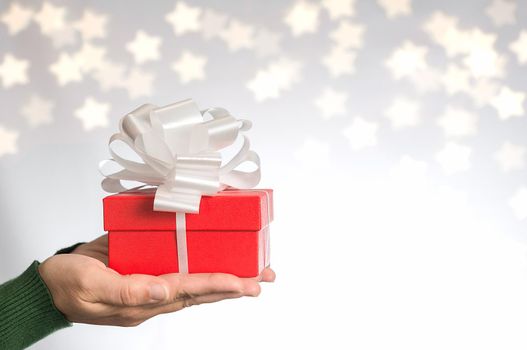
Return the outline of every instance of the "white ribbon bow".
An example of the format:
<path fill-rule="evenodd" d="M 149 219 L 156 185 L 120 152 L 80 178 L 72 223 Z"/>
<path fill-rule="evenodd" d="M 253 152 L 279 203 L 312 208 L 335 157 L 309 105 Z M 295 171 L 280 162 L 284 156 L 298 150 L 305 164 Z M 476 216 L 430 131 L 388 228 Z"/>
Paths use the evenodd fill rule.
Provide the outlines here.
<path fill-rule="evenodd" d="M 101 184 L 105 191 L 115 193 L 127 190 L 120 181 L 125 180 L 137 181 L 148 185 L 157 186 L 154 202 L 154 210 L 187 213 L 198 213 L 202 195 L 213 195 L 228 186 L 245 189 L 255 187 L 260 180 L 260 160 L 258 154 L 251 150 L 248 137 L 243 134 L 243 145 L 231 160 L 222 166 L 222 157 L 219 151 L 233 144 L 241 132 L 251 129 L 251 122 L 244 120 L 239 120 L 230 115 L 228 111 L 222 108 L 211 108 L 203 111 L 190 99 L 179 102 L 162 107 L 146 104 L 129 113 L 120 120 L 120 133 L 114 134 L 109 140 L 109 148 L 112 159 L 102 161 L 98 167 L 105 178 Z M 112 144 L 117 141 L 125 142 L 145 163 L 135 162 L 119 156 L 112 148 Z M 236 168 L 245 161 L 257 165 L 254 171 L 242 171 Z M 106 173 L 105 168 L 117 164 L 123 169 L 118 171 Z M 212 119 L 206 120 L 209 115 Z"/>

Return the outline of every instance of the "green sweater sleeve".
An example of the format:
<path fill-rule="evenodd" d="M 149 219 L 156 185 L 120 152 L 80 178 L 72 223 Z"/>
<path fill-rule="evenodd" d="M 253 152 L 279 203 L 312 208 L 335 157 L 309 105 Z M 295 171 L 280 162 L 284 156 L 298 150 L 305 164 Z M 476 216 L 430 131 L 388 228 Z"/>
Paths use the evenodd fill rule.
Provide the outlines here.
<path fill-rule="evenodd" d="M 21 275 L 1 285 L 0 286 L 0 349 L 7 349 L 12 350 L 23 349 L 57 330 L 71 325 L 61 312 L 57 310 L 53 303 L 51 295 L 47 287 L 41 278 L 38 271 L 39 261 L 34 261 Z"/>

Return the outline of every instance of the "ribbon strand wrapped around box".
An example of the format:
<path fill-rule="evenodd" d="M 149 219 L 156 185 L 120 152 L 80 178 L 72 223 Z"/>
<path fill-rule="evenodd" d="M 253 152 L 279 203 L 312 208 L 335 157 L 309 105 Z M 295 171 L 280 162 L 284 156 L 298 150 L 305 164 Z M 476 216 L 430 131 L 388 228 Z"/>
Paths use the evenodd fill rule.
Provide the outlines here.
<path fill-rule="evenodd" d="M 142 242 L 143 247 L 132 244 L 138 251 L 125 253 L 119 263 L 125 259 L 141 261 L 136 255 L 143 255 L 153 245 L 152 237 L 167 233 L 167 226 L 162 229 L 154 222 L 171 214 L 175 224 L 177 255 L 177 271 L 181 273 L 189 272 L 188 243 L 186 238 L 189 234 L 188 215 L 203 220 L 209 220 L 213 226 L 215 217 L 223 215 L 232 221 L 231 227 L 222 226 L 229 232 L 247 232 L 258 233 L 259 244 L 257 248 L 260 262 L 264 260 L 264 267 L 268 262 L 268 225 L 272 218 L 272 190 L 243 190 L 255 187 L 260 179 L 260 160 L 256 152 L 251 150 L 249 138 L 242 133 L 250 129 L 251 122 L 236 119 L 223 108 L 211 108 L 201 112 L 193 100 L 186 100 L 163 107 L 158 107 L 148 104 L 140 107 L 123 117 L 120 122 L 120 132 L 110 138 L 109 147 L 112 158 L 101 162 L 98 168 L 105 177 L 102 183 L 103 190 L 118 194 L 105 198 L 105 227 L 110 233 L 109 245 L 110 267 L 112 267 L 112 257 L 120 256 L 119 248 L 113 242 L 132 241 L 134 236 Z M 265 219 L 259 218 L 260 224 L 245 230 L 234 222 L 241 216 L 247 216 L 246 208 L 232 204 L 247 196 L 257 198 L 260 206 L 250 209 Z M 131 223 L 142 221 L 138 216 L 151 217 L 151 227 L 138 227 L 115 226 L 115 218 L 124 217 Z M 129 160 L 113 148 L 120 141 L 140 158 L 142 162 Z M 222 150 L 231 147 L 241 135 L 242 144 L 230 160 L 222 164 Z M 144 266 L 137 273 L 174 272 L 174 267 L 150 270 Z M 213 198 L 218 196 L 229 198 L 228 202 L 208 199 L 208 203 L 215 203 L 219 206 L 214 208 L 203 202 L 201 198 Z M 203 231 L 200 226 L 191 224 L 192 232 L 204 232 L 221 231 L 216 227 Z M 132 197 L 144 199 L 141 210 L 134 209 Z M 123 181 L 141 182 L 142 186 L 131 189 L 124 186 Z M 242 170 L 244 163 L 252 163 L 254 170 L 246 171 Z M 201 250 L 223 245 L 211 241 L 212 247 L 203 246 Z M 219 259 L 230 260 L 225 251 Z M 212 271 L 216 268 L 211 266 L 211 271 L 198 272 L 233 272 L 229 271 Z M 198 240 L 214 235 L 202 234 Z M 112 203 L 120 202 L 118 210 Z M 147 191 L 143 186 L 155 186 Z M 126 273 L 135 272 L 124 267 Z M 121 238 L 112 240 L 112 234 Z M 146 232 L 156 232 L 147 237 Z M 207 208 L 203 216 L 203 204 Z M 232 245 L 226 249 L 237 249 Z M 207 269 L 202 265 L 198 270 Z M 126 231 L 128 236 L 121 236 Z M 109 170 L 116 167 L 120 170 Z M 210 215 L 211 210 L 216 213 Z M 148 254 L 155 254 L 155 250 Z"/>

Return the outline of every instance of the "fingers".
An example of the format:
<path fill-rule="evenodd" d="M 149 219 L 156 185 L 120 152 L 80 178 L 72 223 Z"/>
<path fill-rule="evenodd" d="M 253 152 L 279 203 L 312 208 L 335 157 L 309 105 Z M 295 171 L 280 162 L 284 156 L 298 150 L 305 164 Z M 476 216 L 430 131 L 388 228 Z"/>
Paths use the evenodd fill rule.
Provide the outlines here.
<path fill-rule="evenodd" d="M 139 274 L 122 276 L 106 268 L 95 274 L 91 274 L 90 279 L 91 287 L 98 301 L 112 305 L 133 306 L 148 305 L 156 303 L 169 303 L 210 294 L 225 293 L 240 296 L 257 296 L 260 292 L 260 287 L 257 280 L 239 278 L 233 275 L 216 273 L 210 274 L 170 274 L 158 276 L 143 275 Z"/>
<path fill-rule="evenodd" d="M 261 290 L 258 281 L 273 282 L 276 276 L 273 270 L 269 268 L 265 269 L 258 278 L 241 278 L 228 274 L 215 273 L 193 274 L 169 274 L 158 276 L 143 275 L 139 274 L 123 276 L 108 268 L 100 268 L 98 272 L 90 274 L 89 281 L 93 290 L 91 292 L 97 300 L 106 304 L 126 306 L 134 306 L 158 304 L 167 304 L 199 297 L 216 294 L 227 295 L 235 297 L 248 296 L 258 296 Z"/>
<path fill-rule="evenodd" d="M 106 234 L 99 236 L 99 237 L 89 243 L 92 243 L 98 246 L 102 247 L 107 246 L 108 242 L 108 234 Z"/>
<path fill-rule="evenodd" d="M 107 234 L 105 234 L 92 241 L 88 243 L 83 244 L 77 247 L 72 253 L 77 254 L 83 255 L 91 257 L 100 261 L 106 265 L 108 265 L 108 238 Z"/>
<path fill-rule="evenodd" d="M 271 268 L 267 267 L 259 274 L 261 275 L 252 278 L 250 279 L 260 282 L 274 282 L 276 275 L 274 271 Z"/>
<path fill-rule="evenodd" d="M 212 293 L 214 294 L 202 295 L 197 297 L 181 299 L 171 303 L 159 305 L 127 306 L 129 307 L 110 306 L 111 310 L 105 317 L 99 317 L 94 320 L 90 320 L 90 323 L 115 325 L 124 326 L 136 326 L 149 319 L 160 314 L 175 312 L 194 305 L 217 302 L 228 299 L 232 299 L 242 297 L 237 293 Z"/>
<path fill-rule="evenodd" d="M 99 302 L 107 304 L 122 306 L 136 306 L 162 302 L 168 300 L 170 289 L 171 288 L 166 281 L 156 276 L 142 275 L 120 275 L 114 272 L 110 269 L 106 268 L 101 270 L 98 274 L 91 276 L 90 286 L 91 292 Z"/>
<path fill-rule="evenodd" d="M 144 309 L 144 314 L 145 319 L 153 317 L 159 314 L 169 313 L 178 311 L 184 308 L 196 305 L 219 302 L 220 301 L 228 299 L 234 299 L 242 297 L 239 293 L 213 293 L 185 299 L 181 299 L 173 303 L 147 308 Z"/>
<path fill-rule="evenodd" d="M 258 281 L 251 279 L 242 279 L 232 275 L 222 274 L 181 275 L 177 274 L 166 275 L 158 277 L 139 275 L 121 276 L 113 274 L 113 283 L 117 283 L 120 289 L 112 288 L 106 291 L 105 295 L 112 296 L 105 298 L 104 302 L 111 304 L 108 315 L 110 324 L 117 324 L 125 326 L 132 326 L 137 325 L 150 318 L 162 313 L 168 313 L 178 311 L 186 307 L 206 303 L 212 303 L 227 299 L 239 298 L 243 296 L 258 296 L 261 290 Z M 164 280 L 168 289 L 163 300 L 153 300 L 151 292 L 149 295 L 145 286 L 152 286 L 151 282 L 157 280 Z M 152 281 L 149 277 L 154 277 Z"/>
<path fill-rule="evenodd" d="M 169 274 L 160 276 L 136 275 L 122 276 L 107 268 L 105 277 L 98 280 L 106 286 L 103 295 L 105 296 L 103 302 L 111 304 L 111 312 L 109 316 L 113 321 L 125 326 L 133 326 L 159 314 L 178 311 L 186 307 L 207 303 L 212 303 L 227 299 L 239 298 L 245 296 L 258 296 L 261 291 L 259 280 L 266 281 L 272 281 L 275 277 L 274 271 L 267 269 L 257 278 L 240 278 L 233 275 L 216 273 L 208 274 Z M 159 294 L 154 298 L 155 293 Z"/>
<path fill-rule="evenodd" d="M 274 282 L 276 278 L 276 274 L 275 273 L 270 267 L 264 269 L 258 278 L 258 280 L 262 281 L 263 282 Z"/>
<path fill-rule="evenodd" d="M 240 298 L 241 296 L 237 294 L 233 293 L 213 293 L 215 294 L 204 295 L 188 300 L 185 303 L 185 307 L 209 303 L 213 303 L 228 299 L 233 299 Z M 167 311 L 170 312 L 170 310 Z"/>
<path fill-rule="evenodd" d="M 241 296 L 246 295 L 258 295 L 260 289 L 256 280 L 244 279 L 229 274 L 213 273 L 207 273 L 205 274 L 170 274 L 159 276 L 159 278 L 164 279 L 170 287 L 170 295 L 169 299 L 172 301 L 204 295 L 218 293 L 233 293 Z"/>

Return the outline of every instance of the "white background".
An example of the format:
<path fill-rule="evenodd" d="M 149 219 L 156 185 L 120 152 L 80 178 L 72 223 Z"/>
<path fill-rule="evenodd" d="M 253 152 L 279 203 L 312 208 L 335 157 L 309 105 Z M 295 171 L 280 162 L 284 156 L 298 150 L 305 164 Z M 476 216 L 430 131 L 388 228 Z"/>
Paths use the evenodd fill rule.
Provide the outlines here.
<path fill-rule="evenodd" d="M 467 93 L 449 95 L 441 84 L 438 90 L 423 94 L 411 79 L 395 80 L 384 62 L 406 39 L 428 48 L 427 66 L 443 75 L 452 59 L 423 29 L 423 25 L 436 10 L 458 18 L 458 27 L 468 30 L 474 28 L 496 35 L 495 50 L 506 57 L 505 75 L 493 79 L 499 85 L 526 92 L 525 69 L 508 46 L 526 26 L 526 1 L 518 0 L 514 22 L 498 27 L 485 12 L 491 1 L 413 1 L 411 13 L 389 19 L 377 1 L 356 1 L 354 15 L 335 19 L 317 2 L 311 1 L 320 19 L 314 31 L 295 36 L 284 19 L 297 2 L 267 1 L 187 2 L 203 11 L 214 9 L 259 31 L 263 27 L 282 36 L 280 50 L 268 56 L 258 56 L 254 47 L 231 51 L 223 39 L 205 40 L 199 31 L 176 36 L 164 17 L 175 8 L 176 1 L 139 2 L 119 1 L 106 2 L 54 0 L 52 5 L 65 7 L 67 24 L 76 21 L 86 8 L 108 15 L 106 36 L 93 42 L 107 49 L 107 57 L 129 69 L 138 66 L 156 77 L 150 93 L 132 98 L 124 87 L 104 91 L 93 76 L 85 73 L 82 80 L 61 86 L 49 69 L 62 52 L 75 52 L 81 46 L 81 38 L 57 48 L 34 21 L 14 36 L 0 22 L 0 61 L 7 52 L 31 62 L 26 83 L 0 89 L 1 127 L 18 133 L 15 153 L 0 155 L 0 282 L 18 275 L 35 259 L 42 261 L 62 247 L 81 241 L 88 241 L 102 234 L 102 198 L 106 195 L 99 187 L 98 161 L 109 157 L 106 144 L 123 114 L 146 102 L 163 105 L 192 96 L 201 107 L 222 106 L 255 124 L 249 135 L 262 160 L 262 186 L 275 189 L 275 221 L 271 226 L 271 264 L 278 274 L 274 285 L 265 285 L 259 298 L 227 301 L 218 304 L 193 307 L 174 314 L 159 316 L 135 328 L 102 327 L 76 324 L 35 344 L 31 349 L 265 349 L 284 348 L 381 349 L 525 349 L 527 345 L 527 266 L 524 207 L 512 208 L 509 201 L 527 183 L 525 166 L 505 173 L 493 156 L 506 140 L 525 148 L 527 127 L 525 115 L 503 120 L 491 106 L 476 107 Z M 333 45 L 328 36 L 342 19 L 365 26 L 363 44 L 356 48 L 355 73 L 332 76 L 322 61 Z M 302 69 L 274 97 L 259 101 L 247 85 L 270 64 L 284 57 L 300 63 Z M 448 104 L 461 107 L 476 115 L 479 121 L 473 133 L 450 139 L 436 123 Z M 394 129 L 384 112 L 399 94 L 421 103 L 420 124 L 402 130 Z M 170 66 L 187 49 L 208 57 L 205 79 L 184 84 Z M 162 39 L 159 59 L 139 64 L 125 47 L 139 28 Z M 88 96 L 109 105 L 108 126 L 88 129 L 74 115 Z M 437 154 L 452 140 L 472 149 L 467 168 L 450 175 L 437 159 Z M 51 123 L 31 127 L 19 111 L 35 93 L 54 102 Z M 373 144 L 354 150 L 343 132 L 359 116 L 379 127 Z M 346 94 L 347 99 L 341 114 L 325 118 L 314 102 L 329 87 Z M 37 13 L 42 8 L 42 1 L 18 1 Z M 0 13 L 6 13 L 13 1 L 2 1 Z"/>

